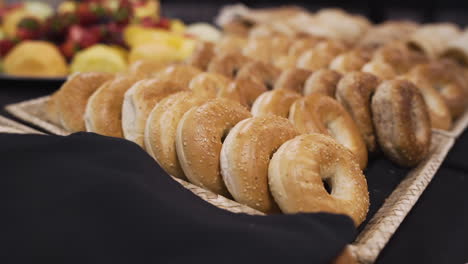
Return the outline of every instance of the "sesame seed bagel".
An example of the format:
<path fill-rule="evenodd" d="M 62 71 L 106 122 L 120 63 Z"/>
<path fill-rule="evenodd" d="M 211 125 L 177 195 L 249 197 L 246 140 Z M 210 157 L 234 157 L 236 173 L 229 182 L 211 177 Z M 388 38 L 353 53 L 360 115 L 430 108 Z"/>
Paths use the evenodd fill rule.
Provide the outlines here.
<path fill-rule="evenodd" d="M 85 119 L 86 131 L 97 133 L 103 135 L 123 138 L 122 123 L 122 107 L 124 100 L 124 95 L 133 84 L 139 80 L 139 77 L 132 75 L 121 75 L 114 78 L 114 79 L 105 83 L 96 91 L 93 94 L 88 100 L 85 112 Z"/>
<path fill-rule="evenodd" d="M 296 100 L 291 106 L 289 118 L 296 128 L 301 134 L 308 133 L 319 133 L 331 136 L 338 142 L 348 148 L 356 157 L 361 169 L 365 168 L 367 164 L 368 155 L 366 146 L 357 126 L 350 115 L 340 103 L 328 96 L 317 93 Z"/>
<path fill-rule="evenodd" d="M 159 78 L 154 78 L 150 79 L 146 79 L 139 81 L 132 86 L 125 94 L 122 107 L 122 124 L 121 124 L 124 136 L 127 139 L 134 142 L 144 148 L 144 132 L 148 116 L 156 104 L 169 95 L 186 89 L 186 87 L 182 86 L 177 82 L 160 80 Z"/>
<path fill-rule="evenodd" d="M 225 185 L 234 199 L 240 203 L 266 213 L 270 213 L 279 211 L 275 203 L 270 194 L 268 186 L 268 166 L 270 158 L 275 151 L 286 141 L 295 137 L 297 133 L 293 125 L 285 118 L 273 115 L 265 115 L 267 116 L 249 118 L 242 121 L 233 127 L 223 143 L 220 156 L 221 171 Z"/>
<path fill-rule="evenodd" d="M 222 178 L 220 170 L 220 155 L 223 139 L 228 134 L 229 130 L 242 120 L 251 116 L 248 110 L 238 103 L 231 100 L 216 98 L 198 107 L 193 108 L 184 114 L 178 125 L 176 135 L 176 147 L 178 159 L 183 170 L 189 181 L 199 186 L 219 194 L 228 196 L 228 192 Z"/>
<path fill-rule="evenodd" d="M 259 116 L 271 114 L 283 117 L 288 119 L 290 107 L 295 101 L 301 97 L 301 95 L 293 90 L 283 89 L 274 89 L 276 90 L 269 91 L 262 94 L 257 98 L 252 106 L 251 110 L 252 116 Z"/>
<path fill-rule="evenodd" d="M 186 179 L 177 157 L 175 140 L 176 136 L 177 125 L 185 113 L 193 107 L 201 105 L 207 101 L 207 99 L 202 97 L 196 96 L 193 92 L 187 91 L 183 91 L 168 96 L 158 103 L 153 109 L 148 117 L 144 133 L 144 141 L 146 150 L 168 174 L 181 179 Z"/>
<path fill-rule="evenodd" d="M 321 93 L 329 96 L 333 98 L 335 97 L 335 93 L 337 85 L 342 76 L 341 74 L 333 70 L 327 69 L 320 69 L 312 74 L 307 80 L 304 85 L 304 89 L 303 91 L 304 95 L 308 95 L 314 93 Z"/>
<path fill-rule="evenodd" d="M 283 213 L 316 212 L 327 212 L 349 215 L 357 226 L 365 220 L 369 206 L 369 194 L 366 180 L 353 154 L 344 147 L 328 136 L 313 133 L 299 136 L 284 143 L 274 154 L 269 164 L 268 176 L 271 193 Z M 332 191 L 328 192 L 324 186 L 325 181 Z"/>

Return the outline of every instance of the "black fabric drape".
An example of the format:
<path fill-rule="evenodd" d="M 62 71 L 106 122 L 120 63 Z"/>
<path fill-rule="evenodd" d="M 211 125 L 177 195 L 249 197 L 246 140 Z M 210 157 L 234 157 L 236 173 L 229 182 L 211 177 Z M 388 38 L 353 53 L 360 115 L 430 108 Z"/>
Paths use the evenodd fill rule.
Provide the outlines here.
<path fill-rule="evenodd" d="M 323 214 L 310 214 L 263 216 L 252 216 L 231 213 L 217 208 L 205 202 L 177 183 L 161 170 L 154 160 L 136 145 L 127 141 L 88 133 L 79 133 L 67 137 L 31 135 L 12 135 L 0 134 L 0 206 L 1 210 L 0 225 L 0 263 L 56 262 L 65 263 L 275 263 L 325 263 L 338 254 L 346 244 L 354 239 L 355 229 L 350 218 L 341 215 Z"/>

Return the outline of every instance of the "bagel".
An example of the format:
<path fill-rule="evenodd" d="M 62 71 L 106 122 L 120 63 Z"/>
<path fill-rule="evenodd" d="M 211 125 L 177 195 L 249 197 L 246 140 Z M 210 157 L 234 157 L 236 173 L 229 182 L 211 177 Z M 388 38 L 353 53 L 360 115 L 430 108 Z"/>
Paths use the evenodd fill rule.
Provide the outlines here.
<path fill-rule="evenodd" d="M 190 81 L 189 85 L 189 89 L 193 91 L 195 94 L 213 98 L 217 97 L 220 90 L 226 89 L 229 84 L 231 80 L 223 75 L 214 73 L 205 72 L 199 74 Z"/>
<path fill-rule="evenodd" d="M 299 133 L 319 133 L 329 135 L 346 147 L 355 155 L 361 169 L 366 168 L 368 155 L 366 146 L 357 126 L 348 112 L 337 101 L 330 97 L 322 94 L 316 93 L 297 100 L 293 103 L 290 109 L 289 119 L 295 126 Z"/>
<path fill-rule="evenodd" d="M 350 114 L 357 126 L 365 142 L 369 152 L 375 152 L 377 149 L 377 143 L 373 126 L 372 117 L 370 106 L 371 98 L 379 82 L 378 78 L 372 74 L 361 72 L 350 72 L 352 73 L 345 74 L 338 84 L 336 91 L 336 98 Z"/>
<path fill-rule="evenodd" d="M 274 89 L 276 90 L 269 91 L 262 94 L 257 98 L 252 106 L 251 110 L 252 116 L 259 116 L 271 114 L 276 115 L 283 117 L 288 118 L 289 114 L 290 107 L 295 101 L 301 97 L 301 95 L 292 90 L 284 89 Z"/>
<path fill-rule="evenodd" d="M 58 117 L 61 125 L 65 129 L 70 132 L 85 131 L 85 125 L 84 116 L 87 103 L 90 96 L 104 83 L 114 78 L 114 74 L 93 72 L 86 73 L 79 73 L 71 75 L 68 79 L 61 87 L 57 94 L 52 97 L 54 102 L 48 102 L 56 105 L 53 107 L 48 107 L 47 110 L 51 111 L 55 111 L 58 113 L 49 113 L 47 116 Z"/>
<path fill-rule="evenodd" d="M 269 165 L 268 176 L 271 193 L 283 213 L 318 212 L 325 212 L 341 214 L 346 214 L 352 218 L 357 227 L 365 220 L 369 207 L 369 194 L 366 180 L 355 158 L 351 152 L 327 136 L 313 133 L 299 136 L 286 142 L 274 153 Z M 327 183 L 332 191 L 327 191 L 324 183 Z"/>
<path fill-rule="evenodd" d="M 122 123 L 122 106 L 124 99 L 124 94 L 133 84 L 139 80 L 138 77 L 131 75 L 121 75 L 105 83 L 98 88 L 88 100 L 84 115 L 86 131 L 97 133 L 102 135 L 123 138 Z"/>
<path fill-rule="evenodd" d="M 406 44 L 412 49 L 426 54 L 429 58 L 433 59 L 437 58 L 446 50 L 448 45 L 450 41 L 457 38 L 460 34 L 460 30 L 458 26 L 454 24 L 450 23 L 440 23 L 436 24 L 427 24 L 421 27 L 411 35 Z"/>
<path fill-rule="evenodd" d="M 144 133 L 144 141 L 146 150 L 168 174 L 181 179 L 186 179 L 177 157 L 175 141 L 177 126 L 184 113 L 194 107 L 201 105 L 207 101 L 207 99 L 203 97 L 197 96 L 191 91 L 183 91 L 170 95 L 159 102 L 152 110 L 148 117 Z"/>
<path fill-rule="evenodd" d="M 371 106 L 374 125 L 375 130 L 380 147 L 389 159 L 402 166 L 412 167 L 416 165 L 427 156 L 431 142 L 431 129 L 430 118 L 423 97 L 416 86 L 411 82 L 403 80 L 383 81 L 377 88 L 375 93 L 372 98 Z"/>
<path fill-rule="evenodd" d="M 297 61 L 296 67 L 313 71 L 323 68 L 327 68 L 334 58 L 340 54 L 346 51 L 346 45 L 338 41 L 324 41 L 319 43 L 313 48 L 304 52 L 305 53 L 301 54 Z"/>
<path fill-rule="evenodd" d="M 253 61 L 245 64 L 239 71 L 235 79 L 245 79 L 261 83 L 263 85 L 269 90 L 272 90 L 281 71 L 273 65 L 264 63 L 259 61 Z"/>
<path fill-rule="evenodd" d="M 246 44 L 247 43 L 247 39 L 245 37 L 237 35 L 231 34 L 227 34 L 222 37 L 220 41 L 218 41 L 214 49 L 214 50 L 216 54 L 222 54 L 235 53 L 239 54 L 241 53 L 243 48 Z"/>
<path fill-rule="evenodd" d="M 354 71 L 359 71 L 370 59 L 369 53 L 362 50 L 355 49 L 350 51 L 343 53 L 334 58 L 331 62 L 329 68 L 343 74 Z"/>
<path fill-rule="evenodd" d="M 218 194 L 228 196 L 228 192 L 223 182 L 220 170 L 220 153 L 223 140 L 231 128 L 240 121 L 251 116 L 247 109 L 234 101 L 218 98 L 210 101 L 198 107 L 193 108 L 184 114 L 177 127 L 176 140 L 176 149 L 180 164 L 189 181 L 196 185 L 205 188 Z"/>
<path fill-rule="evenodd" d="M 165 68 L 158 72 L 155 77 L 162 81 L 167 81 L 176 82 L 179 86 L 187 88 L 191 80 L 196 76 L 202 72 L 201 70 L 195 67 L 189 65 L 180 64 L 176 65 L 172 65 Z"/>
<path fill-rule="evenodd" d="M 306 81 L 312 73 L 312 72 L 307 70 L 296 68 L 289 68 L 291 69 L 284 70 L 279 77 L 274 87 L 274 89 L 286 89 L 294 91 L 302 94 L 304 86 L 304 85 Z"/>
<path fill-rule="evenodd" d="M 411 50 L 402 42 L 394 42 L 383 46 L 376 50 L 372 59 L 376 61 L 381 61 L 391 66 L 397 75 L 405 74 L 414 66 L 418 64 L 427 62 L 427 58 L 420 53 Z"/>
<path fill-rule="evenodd" d="M 253 59 L 264 62 L 264 63 L 275 64 L 275 61 L 288 53 L 289 48 L 292 43 L 292 39 L 287 36 L 276 34 L 272 36 L 260 37 L 249 38 L 249 39 L 246 45 L 243 49 L 242 53 L 246 56 Z"/>
<path fill-rule="evenodd" d="M 124 137 L 144 148 L 144 132 L 148 116 L 156 104 L 169 95 L 181 91 L 188 89 L 176 82 L 159 80 L 159 78 L 154 78 L 152 79 L 145 79 L 136 83 L 125 93 L 122 108 L 122 121 L 121 125 Z"/>
<path fill-rule="evenodd" d="M 250 109 L 257 98 L 262 94 L 268 90 L 262 83 L 256 82 L 246 79 L 239 79 L 241 80 L 236 80 L 230 83 L 227 90 L 228 92 L 233 91 L 238 91 L 240 96 L 240 100 L 241 104 Z M 221 94 L 220 98 L 221 97 L 226 97 Z"/>
<path fill-rule="evenodd" d="M 414 78 L 425 79 L 433 88 L 439 92 L 448 107 L 453 118 L 456 118 L 464 112 L 467 106 L 468 100 L 468 95 L 466 90 L 465 90 L 463 81 L 456 76 L 457 72 L 446 63 L 442 61 L 436 61 L 434 62 L 417 66 L 411 73 Z"/>
<path fill-rule="evenodd" d="M 304 85 L 303 95 L 308 95 L 314 93 L 321 93 L 329 96 L 334 98 L 335 96 L 336 87 L 338 83 L 342 76 L 341 74 L 336 71 L 328 69 L 320 69 L 312 74 L 307 80 Z"/>
<path fill-rule="evenodd" d="M 44 113 L 47 120 L 53 123 L 53 124 L 60 125 L 60 115 L 57 109 L 57 102 L 60 95 L 60 90 L 57 90 L 51 95 L 46 104 Z"/>
<path fill-rule="evenodd" d="M 361 70 L 363 72 L 369 73 L 374 75 L 378 77 L 379 79 L 384 80 L 388 80 L 393 79 L 397 77 L 397 74 L 393 67 L 387 63 L 380 60 L 371 60 L 371 61 L 365 64 Z"/>
<path fill-rule="evenodd" d="M 419 25 L 413 22 L 409 21 L 393 21 L 391 20 L 375 26 L 368 30 L 361 40 L 359 41 L 358 46 L 363 47 L 379 47 L 388 43 L 395 41 L 405 41 L 418 29 Z"/>
<path fill-rule="evenodd" d="M 196 67 L 204 71 L 206 71 L 210 62 L 215 55 L 214 47 L 214 43 L 208 42 L 199 41 L 196 46 L 195 49 L 190 57 L 186 60 L 186 64 Z"/>
<path fill-rule="evenodd" d="M 150 78 L 154 76 L 161 70 L 169 66 L 167 62 L 150 60 L 137 60 L 130 65 L 127 71 L 128 74 L 131 75 L 137 76 L 140 78 Z"/>
<path fill-rule="evenodd" d="M 241 67 L 250 60 L 246 57 L 237 53 L 222 53 L 224 54 L 219 54 L 214 57 L 208 66 L 207 71 L 223 75 L 229 78 L 234 79 Z"/>
<path fill-rule="evenodd" d="M 241 203 L 263 212 L 270 213 L 279 211 L 275 203 L 270 194 L 268 186 L 268 166 L 270 158 L 275 151 L 286 141 L 295 137 L 297 133 L 293 125 L 285 118 L 273 115 L 265 115 L 267 116 L 249 118 L 241 121 L 234 126 L 229 133 L 223 143 L 220 156 L 220 163 L 222 176 L 225 184 L 229 192 L 235 200 Z"/>
<path fill-rule="evenodd" d="M 465 67 L 468 66 L 468 30 L 465 30 L 460 36 L 450 41 L 447 46 L 442 55 L 445 57 L 450 58 L 456 61 Z"/>
<path fill-rule="evenodd" d="M 425 76 L 424 77 L 418 74 L 419 67 L 417 66 L 406 75 L 401 77 L 401 79 L 405 79 L 414 83 L 421 93 L 423 97 L 427 107 L 429 114 L 431 122 L 431 127 L 435 129 L 448 130 L 452 127 L 452 122 L 453 122 L 449 107 L 447 105 L 444 99 L 434 87 L 429 82 Z"/>

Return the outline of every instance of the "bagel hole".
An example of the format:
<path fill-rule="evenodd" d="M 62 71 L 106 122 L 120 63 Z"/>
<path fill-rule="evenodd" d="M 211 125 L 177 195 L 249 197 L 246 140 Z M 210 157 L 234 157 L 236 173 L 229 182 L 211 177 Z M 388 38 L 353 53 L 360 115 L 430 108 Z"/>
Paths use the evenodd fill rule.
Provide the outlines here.
<path fill-rule="evenodd" d="M 225 143 L 224 142 L 229 132 L 229 130 L 225 130 L 222 135 L 221 138 L 221 143 Z"/>
<path fill-rule="evenodd" d="M 273 90 L 274 84 L 272 82 L 268 81 L 267 81 L 264 83 L 268 91 L 269 90 Z"/>
<path fill-rule="evenodd" d="M 322 181 L 324 188 L 327 192 L 329 194 L 331 194 L 332 190 L 330 180 L 330 178 L 326 179 L 322 179 Z"/>
<path fill-rule="evenodd" d="M 412 51 L 422 54 L 424 54 L 424 51 L 421 46 L 413 42 L 411 42 L 407 44 L 408 49 L 410 49 Z"/>

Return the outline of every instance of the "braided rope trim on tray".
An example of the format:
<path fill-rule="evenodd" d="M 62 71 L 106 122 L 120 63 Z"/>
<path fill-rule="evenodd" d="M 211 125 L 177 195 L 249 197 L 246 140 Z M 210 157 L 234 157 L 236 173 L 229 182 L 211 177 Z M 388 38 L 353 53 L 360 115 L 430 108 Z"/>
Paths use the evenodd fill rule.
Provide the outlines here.
<path fill-rule="evenodd" d="M 45 96 L 36 99 L 25 101 L 19 103 L 7 105 L 5 108 L 7 112 L 20 119 L 37 126 L 53 134 L 60 135 L 67 135 L 71 134 L 61 127 L 47 120 L 44 110 L 46 104 L 50 97 L 51 96 Z"/>
<path fill-rule="evenodd" d="M 412 170 L 402 182 L 397 187 L 387 199 L 383 205 L 369 222 L 364 229 L 359 235 L 351 248 L 360 263 L 373 263 L 376 259 L 378 255 L 385 246 L 391 237 L 396 231 L 399 226 L 433 178 L 448 152 L 454 143 L 454 139 L 440 133 L 434 132 L 432 138 L 432 144 L 429 157 Z"/>
<path fill-rule="evenodd" d="M 454 138 L 465 129 L 468 124 L 468 110 L 456 123 L 453 130 L 448 132 L 444 131 L 433 131 L 432 144 L 430 154 L 426 160 L 422 162 L 418 167 L 412 170 L 387 199 L 383 205 L 366 226 L 357 238 L 351 249 L 356 258 L 362 263 L 370 263 L 374 262 L 379 254 L 421 195 L 424 190 L 432 179 L 454 142 Z M 62 128 L 46 120 L 44 109 L 49 97 L 47 96 L 36 99 L 10 105 L 6 107 L 7 111 L 19 118 L 44 129 L 52 133 L 60 135 L 66 135 L 70 134 Z M 210 203 L 220 208 L 236 213 L 245 213 L 255 215 L 262 215 L 262 213 L 251 208 L 206 190 L 187 182 L 174 178 L 178 182 L 198 196 Z"/>
<path fill-rule="evenodd" d="M 42 133 L 34 129 L 23 125 L 15 121 L 9 119 L 2 116 L 0 116 L 0 132 L 5 133 L 21 133 L 19 134 L 25 133 L 40 134 Z"/>

